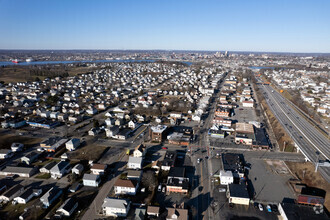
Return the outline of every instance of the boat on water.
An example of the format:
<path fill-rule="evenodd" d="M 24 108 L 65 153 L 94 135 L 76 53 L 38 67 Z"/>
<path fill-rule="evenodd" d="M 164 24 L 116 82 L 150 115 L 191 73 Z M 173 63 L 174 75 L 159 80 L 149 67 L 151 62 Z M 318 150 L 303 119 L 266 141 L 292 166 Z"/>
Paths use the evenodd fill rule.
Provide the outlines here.
<path fill-rule="evenodd" d="M 34 60 L 32 58 L 28 58 L 27 57 L 26 62 L 32 62 Z"/>
<path fill-rule="evenodd" d="M 14 63 L 18 63 L 21 62 L 17 59 L 13 59 L 12 62 Z"/>

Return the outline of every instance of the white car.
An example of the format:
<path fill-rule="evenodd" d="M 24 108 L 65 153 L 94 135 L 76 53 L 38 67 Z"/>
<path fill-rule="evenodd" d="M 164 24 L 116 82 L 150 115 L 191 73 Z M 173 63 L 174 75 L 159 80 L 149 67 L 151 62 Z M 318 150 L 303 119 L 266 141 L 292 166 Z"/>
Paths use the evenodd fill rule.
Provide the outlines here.
<path fill-rule="evenodd" d="M 224 188 L 219 188 L 219 192 L 226 192 L 226 189 Z"/>
<path fill-rule="evenodd" d="M 260 211 L 263 211 L 263 205 L 259 203 L 258 206 Z"/>
<path fill-rule="evenodd" d="M 200 163 L 201 161 L 201 159 L 199 157 L 197 160 L 197 163 Z"/>
<path fill-rule="evenodd" d="M 162 189 L 162 187 L 161 183 L 158 187 L 158 188 L 159 193 Z"/>

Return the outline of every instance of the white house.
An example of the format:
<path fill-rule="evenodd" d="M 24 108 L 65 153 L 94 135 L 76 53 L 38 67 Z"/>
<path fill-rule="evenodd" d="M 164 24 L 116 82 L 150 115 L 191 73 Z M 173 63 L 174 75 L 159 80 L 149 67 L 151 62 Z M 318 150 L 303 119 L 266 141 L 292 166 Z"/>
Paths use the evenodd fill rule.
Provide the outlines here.
<path fill-rule="evenodd" d="M 52 168 L 51 167 L 50 173 L 52 178 L 56 179 L 59 178 L 63 178 L 61 177 L 66 174 L 70 171 L 71 167 L 70 169 L 70 164 L 68 162 L 64 161 L 61 161 L 57 164 Z"/>
<path fill-rule="evenodd" d="M 23 150 L 24 144 L 18 143 L 12 143 L 11 148 L 12 152 L 16 152 L 21 151 Z"/>
<path fill-rule="evenodd" d="M 115 193 L 117 195 L 123 194 L 130 195 L 135 195 L 137 191 L 138 186 L 138 182 L 134 180 L 126 180 L 120 179 L 118 178 L 114 185 Z"/>
<path fill-rule="evenodd" d="M 232 171 L 228 171 L 220 170 L 220 181 L 221 185 L 225 185 L 232 184 L 234 179 L 233 176 Z"/>
<path fill-rule="evenodd" d="M 144 157 L 146 153 L 146 147 L 142 144 L 141 144 L 136 147 L 135 148 L 134 153 L 133 151 L 133 156 L 136 157 Z"/>
<path fill-rule="evenodd" d="M 79 176 L 81 175 L 84 169 L 83 165 L 81 164 L 76 164 L 72 169 L 71 171 L 73 171 L 71 172 Z"/>
<path fill-rule="evenodd" d="M 125 199 L 106 198 L 105 197 L 103 204 L 102 203 L 102 208 L 103 214 L 107 216 L 120 217 L 126 217 L 129 211 L 130 207 L 130 201 Z"/>
<path fill-rule="evenodd" d="M 30 201 L 33 197 L 37 197 L 41 195 L 42 191 L 42 189 L 35 189 L 29 188 L 31 189 L 28 189 L 19 196 L 18 196 L 13 199 L 14 203 L 23 204 L 25 204 Z"/>
<path fill-rule="evenodd" d="M 70 217 L 77 208 L 78 207 L 78 203 L 75 199 L 71 197 L 72 198 L 68 198 L 56 211 L 56 216 L 61 216 Z"/>
<path fill-rule="evenodd" d="M 91 172 L 95 175 L 103 175 L 107 167 L 107 165 L 103 164 L 93 164 L 93 166 L 91 168 Z"/>
<path fill-rule="evenodd" d="M 127 167 L 130 169 L 141 169 L 142 163 L 142 157 L 134 157 L 130 156 L 129 158 Z"/>
<path fill-rule="evenodd" d="M 83 179 L 83 185 L 86 186 L 98 187 L 100 183 L 100 177 L 99 175 L 91 174 L 84 174 Z"/>
<path fill-rule="evenodd" d="M 108 137 L 113 137 L 119 133 L 119 127 L 117 126 L 112 126 L 114 127 L 106 128 L 105 130 L 107 138 Z"/>
<path fill-rule="evenodd" d="M 0 149 L 0 159 L 4 159 L 9 158 L 13 155 L 12 151 L 9 149 Z"/>
<path fill-rule="evenodd" d="M 80 143 L 80 139 L 74 138 L 70 140 L 66 143 L 66 149 L 70 151 L 74 151 L 75 150 L 79 147 Z"/>
<path fill-rule="evenodd" d="M 252 101 L 243 101 L 242 104 L 243 107 L 247 107 L 252 108 L 254 107 L 254 102 Z"/>

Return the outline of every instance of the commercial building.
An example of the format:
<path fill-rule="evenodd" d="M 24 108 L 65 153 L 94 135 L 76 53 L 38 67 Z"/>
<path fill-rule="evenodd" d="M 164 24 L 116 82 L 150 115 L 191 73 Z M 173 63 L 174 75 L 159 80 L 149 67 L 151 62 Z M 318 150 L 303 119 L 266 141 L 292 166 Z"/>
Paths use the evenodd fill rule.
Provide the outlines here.
<path fill-rule="evenodd" d="M 165 125 L 158 125 L 156 126 L 152 126 L 150 129 L 151 137 L 151 141 L 160 143 L 164 140 L 165 132 L 167 128 L 167 126 Z"/>
<path fill-rule="evenodd" d="M 228 185 L 227 196 L 229 200 L 229 203 L 237 204 L 242 205 L 249 205 L 250 201 L 249 195 L 245 185 L 237 184 L 230 184 Z"/>

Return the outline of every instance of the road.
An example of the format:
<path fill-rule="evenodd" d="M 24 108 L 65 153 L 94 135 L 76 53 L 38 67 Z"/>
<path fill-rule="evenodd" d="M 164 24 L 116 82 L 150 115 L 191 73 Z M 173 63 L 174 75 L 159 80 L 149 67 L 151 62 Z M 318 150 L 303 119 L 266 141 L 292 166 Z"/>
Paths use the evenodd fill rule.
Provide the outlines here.
<path fill-rule="evenodd" d="M 209 160 L 204 157 L 210 156 L 210 151 L 209 147 L 210 145 L 208 133 L 208 129 L 211 127 L 212 119 L 213 119 L 217 103 L 217 99 L 219 96 L 219 89 L 223 84 L 225 78 L 227 75 L 226 73 L 221 80 L 220 83 L 216 89 L 216 91 L 210 99 L 209 110 L 207 117 L 204 121 L 202 128 L 201 127 L 199 137 L 200 135 L 199 145 L 207 152 L 201 152 L 201 155 L 196 155 L 192 162 L 196 163 L 197 157 L 201 156 L 202 160 L 201 163 L 196 166 L 197 167 L 196 171 L 198 176 L 200 176 L 200 186 L 202 186 L 202 190 L 198 198 L 203 200 L 197 203 L 201 202 L 203 204 L 200 206 L 198 206 L 198 210 L 199 216 L 203 215 L 203 219 L 214 219 L 214 214 L 211 205 L 212 200 L 213 190 L 210 179 L 212 175 L 212 166 Z"/>
<path fill-rule="evenodd" d="M 87 220 L 96 219 L 100 218 L 100 214 L 99 214 L 104 200 L 107 196 L 115 183 L 116 180 L 121 173 L 121 171 L 126 167 L 122 165 L 122 163 L 126 163 L 128 159 L 128 155 L 118 154 L 117 157 L 113 157 L 112 160 L 114 162 L 118 162 L 115 167 L 114 170 L 116 170 L 115 176 L 116 176 L 105 182 L 101 188 L 100 188 L 98 193 L 94 200 L 90 205 L 88 209 L 85 213 L 82 218 L 82 220 Z"/>
<path fill-rule="evenodd" d="M 285 98 L 271 87 L 268 85 L 261 85 L 260 87 L 263 91 L 268 105 L 276 117 L 294 141 L 306 158 L 315 164 L 319 160 L 325 160 L 330 158 L 330 141 L 322 134 L 311 124 L 296 111 L 293 109 Z M 330 167 L 319 167 L 320 172 L 327 182 L 330 182 Z"/>

